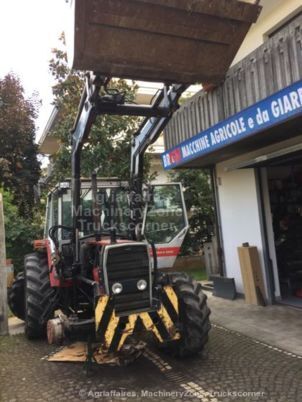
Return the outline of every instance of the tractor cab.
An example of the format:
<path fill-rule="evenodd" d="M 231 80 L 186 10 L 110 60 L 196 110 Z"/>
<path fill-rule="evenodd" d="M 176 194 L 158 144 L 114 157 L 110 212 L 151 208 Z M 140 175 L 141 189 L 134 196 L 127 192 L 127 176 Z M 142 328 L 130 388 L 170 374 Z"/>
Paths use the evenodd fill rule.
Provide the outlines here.
<path fill-rule="evenodd" d="M 96 235 L 100 239 L 113 242 L 132 239 L 133 228 L 138 238 L 155 245 L 158 268 L 172 268 L 188 229 L 188 219 L 182 189 L 180 183 L 153 184 L 145 187 L 142 195 L 143 209 L 142 223 L 134 228 L 130 213 L 131 193 L 128 182 L 113 178 L 99 178 L 96 182 L 96 194 L 95 198 L 91 179 L 81 179 L 81 186 L 80 205 L 74 213 L 78 214 L 79 228 L 79 237 L 82 243 L 89 238 L 93 239 Z M 44 234 L 44 238 L 50 241 L 52 251 L 54 252 L 57 245 L 59 252 L 71 252 L 67 245 L 71 245 L 72 233 L 72 202 L 71 179 L 60 183 L 48 194 Z"/>
<path fill-rule="evenodd" d="M 80 204 L 75 212 L 79 218 L 79 232 L 80 238 L 94 235 L 97 231 L 100 235 L 109 236 L 111 227 L 114 227 L 118 236 L 127 238 L 127 229 L 129 222 L 129 213 L 127 217 L 128 198 L 127 195 L 128 183 L 114 178 L 97 180 L 97 186 L 96 203 L 93 202 L 93 191 L 90 179 L 81 179 L 81 185 Z M 49 193 L 47 203 L 47 210 L 44 237 L 47 238 L 52 227 L 58 226 L 58 236 L 59 240 L 67 240 L 70 236 L 67 228 L 72 226 L 72 203 L 71 180 L 67 180 L 60 183 Z"/>

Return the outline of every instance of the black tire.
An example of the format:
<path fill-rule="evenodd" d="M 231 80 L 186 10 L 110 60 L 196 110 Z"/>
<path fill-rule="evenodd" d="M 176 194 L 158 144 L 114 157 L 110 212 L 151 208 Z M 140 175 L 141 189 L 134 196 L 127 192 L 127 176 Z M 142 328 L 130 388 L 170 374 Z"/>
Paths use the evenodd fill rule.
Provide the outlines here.
<path fill-rule="evenodd" d="M 24 279 L 24 274 L 25 273 L 21 272 L 16 276 L 11 288 L 8 289 L 8 304 L 11 311 L 15 316 L 22 320 L 25 320 L 25 310 L 24 287 L 25 286 Z"/>
<path fill-rule="evenodd" d="M 179 326 L 181 337 L 178 341 L 174 341 L 167 345 L 166 350 L 174 355 L 178 357 L 188 357 L 196 355 L 203 350 L 208 340 L 208 335 L 211 328 L 210 319 L 209 320 L 210 312 L 207 303 L 207 296 L 203 293 L 201 285 L 188 275 L 183 273 L 173 273 L 168 274 L 169 282 L 173 288 L 178 298 L 179 308 L 179 315 L 180 319 Z"/>
<path fill-rule="evenodd" d="M 49 272 L 46 256 L 37 252 L 25 256 L 25 303 L 25 333 L 28 339 L 32 339 L 44 337 L 46 334 L 46 322 L 42 322 L 42 317 L 43 313 L 49 304 L 55 293 L 55 289 L 50 287 Z"/>

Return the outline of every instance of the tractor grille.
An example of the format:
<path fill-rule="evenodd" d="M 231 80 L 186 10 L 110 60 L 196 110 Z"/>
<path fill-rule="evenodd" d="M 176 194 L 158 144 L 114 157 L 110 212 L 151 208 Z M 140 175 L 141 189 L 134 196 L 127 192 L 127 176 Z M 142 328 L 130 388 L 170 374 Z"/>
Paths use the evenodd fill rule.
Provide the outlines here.
<path fill-rule="evenodd" d="M 149 247 L 144 243 L 136 243 L 132 244 L 110 245 L 106 247 L 104 254 L 104 277 L 107 291 L 114 299 L 115 312 L 119 315 L 127 315 L 134 312 L 149 310 L 151 306 L 151 292 L 149 254 Z M 112 286 L 116 283 L 121 283 L 123 288 L 122 292 L 117 295 L 113 295 Z M 140 291 L 137 287 L 138 280 L 144 280 L 148 283 L 146 290 Z"/>

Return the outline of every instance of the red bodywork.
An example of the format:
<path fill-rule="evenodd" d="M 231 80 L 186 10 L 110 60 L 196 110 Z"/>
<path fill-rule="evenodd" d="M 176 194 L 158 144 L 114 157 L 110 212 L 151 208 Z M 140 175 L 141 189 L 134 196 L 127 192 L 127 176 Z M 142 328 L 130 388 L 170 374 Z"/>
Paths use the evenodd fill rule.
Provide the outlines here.
<path fill-rule="evenodd" d="M 42 250 L 47 253 L 48 265 L 49 269 L 50 283 L 51 287 L 59 287 L 63 288 L 72 286 L 71 280 L 65 280 L 59 277 L 57 273 L 55 265 L 53 261 L 54 256 L 51 254 L 50 243 L 47 239 L 41 240 L 34 240 L 34 250 Z M 157 257 L 164 257 L 177 256 L 180 251 L 180 247 L 157 247 Z M 101 241 L 90 240 L 86 243 L 90 245 L 94 245 L 105 246 L 111 244 L 110 237 L 102 239 Z M 96 282 L 99 282 L 98 267 L 93 268 L 93 277 Z M 131 243 L 134 241 L 130 240 L 121 239 L 116 241 L 118 245 L 119 244 L 127 243 Z M 150 246 L 150 255 L 153 256 L 152 249 Z"/>
<path fill-rule="evenodd" d="M 35 240 L 33 243 L 34 249 L 37 250 L 43 251 L 47 253 L 47 257 L 49 270 L 50 282 L 51 287 L 59 287 L 64 288 L 72 286 L 72 280 L 65 280 L 59 277 L 57 273 L 55 265 L 53 260 L 56 256 L 52 255 L 50 245 L 49 239 L 43 239 L 41 240 Z M 87 244 L 94 245 L 105 246 L 111 244 L 110 238 L 106 238 L 98 242 L 94 240 L 88 241 L 87 240 Z M 93 271 L 94 278 L 98 283 L 99 279 L 98 274 L 96 274 L 97 268 L 96 266 Z M 134 241 L 126 240 L 117 240 L 117 244 L 131 243 Z"/>
<path fill-rule="evenodd" d="M 50 243 L 48 239 L 44 239 L 42 240 L 35 240 L 33 243 L 35 251 L 36 250 L 42 250 L 46 252 L 47 253 L 47 257 L 49 270 L 50 283 L 51 287 L 71 287 L 73 283 L 69 280 L 64 280 L 60 278 L 59 277 L 56 270 L 53 260 L 54 257 L 51 252 Z"/>

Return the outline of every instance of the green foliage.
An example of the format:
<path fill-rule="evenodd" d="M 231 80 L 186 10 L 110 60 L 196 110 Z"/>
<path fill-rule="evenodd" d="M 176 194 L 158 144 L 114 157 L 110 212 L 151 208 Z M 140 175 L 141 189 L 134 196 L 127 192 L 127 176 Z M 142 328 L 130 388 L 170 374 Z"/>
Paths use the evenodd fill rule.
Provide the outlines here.
<path fill-rule="evenodd" d="M 193 268 L 195 269 L 190 269 L 185 271 L 186 273 L 192 277 L 197 281 L 204 281 L 208 279 L 208 276 L 206 271 L 203 267 L 199 266 L 195 267 Z"/>
<path fill-rule="evenodd" d="M 42 229 L 41 214 L 33 212 L 33 218 L 24 218 L 18 214 L 18 207 L 14 203 L 14 199 L 11 193 L 2 189 L 0 191 L 3 195 L 5 225 L 6 241 L 6 248 L 7 258 L 13 261 L 15 272 L 18 272 L 23 269 L 23 261 L 25 255 L 33 251 L 32 241 L 41 237 L 42 233 Z"/>
<path fill-rule="evenodd" d="M 130 157 L 130 143 L 131 137 L 137 129 L 140 119 L 126 116 L 113 116 L 105 115 L 99 117 L 93 126 L 87 144 L 83 147 L 81 168 L 83 177 L 90 177 L 91 173 L 94 169 L 99 168 L 98 175 L 104 177 L 111 177 L 116 176 L 122 179 L 128 179 L 129 175 Z M 59 112 L 58 116 L 58 120 L 53 130 L 53 135 L 58 139 L 61 144 L 60 150 L 53 158 L 54 166 L 52 178 L 52 184 L 70 176 L 71 172 L 71 136 L 70 132 L 73 126 L 75 120 L 82 91 L 84 87 L 84 73 L 71 71 L 69 70 L 67 63 L 65 50 L 53 49 L 53 57 L 50 63 L 50 69 L 56 81 L 53 91 L 55 99 L 54 103 L 58 108 Z M 117 79 L 110 84 L 109 91 L 117 91 L 125 93 L 128 102 L 133 102 L 137 86 L 128 84 L 125 80 Z M 62 36 L 62 41 L 64 44 L 64 37 Z M 147 171 L 149 165 L 147 160 Z"/>
<path fill-rule="evenodd" d="M 18 208 L 18 213 L 25 217 L 31 215 L 34 205 L 34 187 L 38 182 L 40 175 L 40 165 L 37 159 L 37 147 L 34 142 L 35 134 L 35 127 L 34 120 L 36 117 L 38 105 L 36 99 L 26 99 L 24 95 L 24 91 L 19 79 L 11 73 L 0 79 L 0 185 L 11 192 L 13 197 L 13 201 Z"/>
<path fill-rule="evenodd" d="M 214 227 L 214 203 L 212 191 L 210 183 L 210 176 L 208 170 L 196 169 L 184 169 L 171 174 L 173 182 L 181 182 L 184 188 L 184 194 L 189 220 L 190 227 L 182 247 L 182 255 L 194 254 L 200 252 L 203 244 L 206 241 L 213 235 Z"/>

